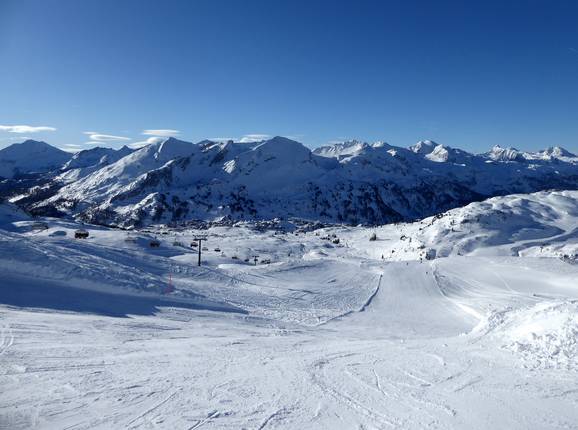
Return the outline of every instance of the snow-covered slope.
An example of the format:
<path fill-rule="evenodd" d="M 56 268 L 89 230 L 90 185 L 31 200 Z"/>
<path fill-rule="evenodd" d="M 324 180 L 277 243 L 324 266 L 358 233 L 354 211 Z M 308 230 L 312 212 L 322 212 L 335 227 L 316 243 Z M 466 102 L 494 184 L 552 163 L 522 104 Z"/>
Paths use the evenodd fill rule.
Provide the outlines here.
<path fill-rule="evenodd" d="M 340 159 L 348 156 L 352 156 L 357 154 L 369 147 L 369 143 L 361 142 L 356 140 L 352 140 L 319 147 L 314 149 L 313 153 L 319 155 L 326 157 L 334 157 Z"/>
<path fill-rule="evenodd" d="M 425 155 L 430 153 L 439 145 L 435 142 L 430 140 L 423 140 L 425 141 L 420 141 L 410 147 L 409 149 L 413 152 L 417 154 L 421 154 Z"/>
<path fill-rule="evenodd" d="M 578 191 L 557 191 L 528 194 L 517 194 L 491 198 L 485 201 L 472 203 L 464 207 L 451 210 L 413 223 L 390 225 L 368 230 L 362 239 L 357 231 L 350 239 L 356 247 L 366 250 L 374 258 L 382 258 L 388 261 L 409 260 L 455 256 L 481 256 L 488 255 L 550 257 L 564 258 L 578 261 Z M 367 239 L 374 232 L 378 240 L 367 244 Z"/>
<path fill-rule="evenodd" d="M 116 150 L 112 148 L 96 147 L 91 149 L 80 151 L 74 154 L 70 160 L 63 165 L 62 170 L 66 170 L 84 168 L 94 166 L 110 164 L 117 161 L 127 155 L 128 155 L 134 151 L 126 146 Z"/>
<path fill-rule="evenodd" d="M 61 181 L 66 183 L 75 181 L 92 173 L 107 165 L 111 164 L 132 153 L 134 151 L 125 145 L 119 149 L 98 147 L 78 152 L 74 154 L 70 160 L 63 165 L 61 169 L 62 173 L 55 178 L 56 181 Z"/>
<path fill-rule="evenodd" d="M 11 178 L 20 174 L 37 173 L 47 172 L 59 168 L 70 159 L 70 154 L 44 142 L 28 140 L 19 144 L 14 144 L 0 150 L 0 177 Z"/>
<path fill-rule="evenodd" d="M 493 148 L 489 153 L 477 155 L 429 141 L 423 141 L 407 149 L 378 142 L 372 145 L 354 141 L 319 148 L 313 152 L 298 142 L 282 137 L 276 137 L 262 142 L 252 143 L 204 141 L 194 144 L 172 138 L 136 151 L 109 165 L 86 168 L 74 178 L 75 173 L 65 174 L 50 184 L 51 193 L 40 193 L 41 198 L 26 199 L 26 207 L 34 213 L 48 214 L 66 213 L 96 223 L 127 226 L 192 219 L 214 219 L 226 216 L 236 219 L 291 217 L 352 224 L 362 223 L 379 224 L 424 217 L 491 196 L 548 189 L 575 189 L 578 185 L 578 159 L 560 148 L 534 153 L 522 153 L 512 149 Z"/>
<path fill-rule="evenodd" d="M 496 145 L 486 154 L 489 159 L 496 161 L 523 161 L 524 159 L 523 154 L 518 151 L 517 149 L 513 148 L 503 148 L 498 145 Z"/>
<path fill-rule="evenodd" d="M 564 191 L 497 197 L 415 223 L 391 225 L 378 228 L 335 226 L 312 230 L 313 226 L 297 224 L 292 232 L 289 223 L 242 223 L 201 228 L 155 226 L 132 232 L 52 218 L 40 218 L 48 229 L 32 229 L 35 220 L 10 220 L 11 231 L 0 230 L 0 427 L 13 429 L 60 428 L 262 428 L 489 429 L 574 428 L 578 419 L 576 381 L 578 369 L 577 329 L 578 265 L 549 251 L 529 256 L 532 240 L 570 244 L 578 221 L 577 192 Z M 201 267 L 197 266 L 197 251 L 189 245 L 197 235 L 207 236 Z M 199 155 L 206 163 L 226 147 L 205 143 Z M 255 152 L 229 173 L 244 172 L 260 156 Z M 439 249 L 434 260 L 425 260 L 419 243 Z M 88 239 L 74 239 L 73 232 L 80 226 L 89 232 Z M 230 154 L 247 152 L 247 147 L 226 146 Z M 293 160 L 300 165 L 314 162 L 299 154 Z M 380 258 L 390 250 L 402 256 Z M 263 156 L 270 156 L 270 148 L 261 148 Z M 156 237 L 159 248 L 149 244 Z"/>

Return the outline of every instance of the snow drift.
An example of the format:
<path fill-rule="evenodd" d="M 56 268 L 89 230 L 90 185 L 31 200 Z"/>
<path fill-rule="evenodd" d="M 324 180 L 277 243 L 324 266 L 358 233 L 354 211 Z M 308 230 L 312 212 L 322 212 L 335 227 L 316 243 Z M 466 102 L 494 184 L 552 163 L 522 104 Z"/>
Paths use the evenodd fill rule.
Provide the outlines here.
<path fill-rule="evenodd" d="M 561 367 L 572 370 L 578 370 L 578 301 L 547 301 L 538 303 L 532 306 L 516 309 L 509 308 L 499 311 L 492 311 L 484 317 L 472 332 L 476 336 L 488 336 L 500 346 L 517 354 L 524 360 L 524 366 L 538 368 L 556 368 Z"/>

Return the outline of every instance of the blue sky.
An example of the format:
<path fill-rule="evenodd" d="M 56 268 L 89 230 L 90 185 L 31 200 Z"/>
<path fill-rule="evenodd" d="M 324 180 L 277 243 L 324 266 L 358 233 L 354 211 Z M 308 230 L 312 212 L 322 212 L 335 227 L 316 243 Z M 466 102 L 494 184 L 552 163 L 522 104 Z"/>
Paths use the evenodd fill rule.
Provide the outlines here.
<path fill-rule="evenodd" d="M 70 150 L 103 145 L 118 147 L 172 134 L 191 142 L 207 138 L 258 138 L 262 135 L 290 135 L 313 148 L 331 141 L 355 138 L 368 141 L 383 140 L 403 147 L 425 138 L 479 153 L 496 144 L 531 150 L 558 144 L 578 152 L 578 1 L 350 1 L 294 0 L 290 1 L 62 0 L 0 0 L 0 147 L 28 138 L 42 139 Z"/>

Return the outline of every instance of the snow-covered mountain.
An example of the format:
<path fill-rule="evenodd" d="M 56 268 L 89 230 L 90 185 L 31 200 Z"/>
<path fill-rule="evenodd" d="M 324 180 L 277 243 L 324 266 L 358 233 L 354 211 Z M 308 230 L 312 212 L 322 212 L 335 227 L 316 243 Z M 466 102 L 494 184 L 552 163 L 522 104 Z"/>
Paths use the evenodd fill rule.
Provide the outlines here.
<path fill-rule="evenodd" d="M 73 182 L 107 165 L 111 164 L 132 153 L 132 149 L 126 146 L 124 146 L 118 150 L 111 148 L 97 147 L 90 149 L 77 152 L 59 169 L 64 172 L 58 176 L 57 180 L 64 182 Z"/>
<path fill-rule="evenodd" d="M 313 153 L 319 155 L 326 157 L 334 157 L 340 159 L 349 156 L 354 156 L 365 149 L 370 146 L 368 143 L 362 142 L 355 140 L 350 141 L 340 142 L 330 145 L 322 146 L 314 150 Z"/>
<path fill-rule="evenodd" d="M 194 144 L 173 138 L 142 148 L 112 162 L 112 156 L 119 157 L 119 151 L 103 156 L 110 164 L 102 163 L 101 153 L 77 154 L 63 169 L 68 169 L 48 185 L 33 192 L 18 202 L 36 214 L 68 214 L 93 223 L 128 226 L 193 219 L 216 219 L 224 216 L 236 219 L 304 218 L 331 222 L 379 224 L 424 217 L 492 196 L 552 189 L 578 189 L 578 158 L 562 148 L 552 148 L 536 153 L 521 152 L 511 148 L 494 147 L 490 152 L 478 155 L 430 141 L 422 141 L 409 148 L 396 147 L 383 142 L 372 144 L 354 141 L 322 147 L 312 151 L 300 143 L 283 137 L 276 137 L 265 141 L 248 143 L 204 141 Z"/>
<path fill-rule="evenodd" d="M 80 151 L 74 154 L 71 159 L 62 166 L 62 170 L 66 170 L 90 167 L 92 166 L 105 165 L 110 164 L 133 152 L 133 150 L 126 146 L 116 150 L 112 148 L 96 147 L 91 149 Z"/>
<path fill-rule="evenodd" d="M 523 154 L 518 151 L 517 149 L 513 148 L 503 148 L 498 145 L 496 145 L 486 154 L 489 159 L 496 161 L 523 161 L 524 159 Z"/>
<path fill-rule="evenodd" d="M 27 140 L 18 144 L 14 144 L 0 150 L 0 177 L 7 178 L 12 178 L 19 175 L 33 173 L 41 173 L 60 168 L 65 163 L 69 160 L 71 154 L 52 146 L 44 142 L 31 140 Z"/>
<path fill-rule="evenodd" d="M 438 144 L 436 142 L 429 140 L 423 140 L 425 141 L 420 141 L 410 147 L 409 149 L 413 152 L 417 154 L 427 154 L 431 153 Z"/>

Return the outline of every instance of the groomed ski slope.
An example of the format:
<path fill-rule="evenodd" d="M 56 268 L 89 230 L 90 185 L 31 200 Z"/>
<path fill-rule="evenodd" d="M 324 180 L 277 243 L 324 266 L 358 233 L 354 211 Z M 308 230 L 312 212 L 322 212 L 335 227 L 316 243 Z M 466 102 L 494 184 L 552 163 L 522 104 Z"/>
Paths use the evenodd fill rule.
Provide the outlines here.
<path fill-rule="evenodd" d="M 418 241 L 425 225 L 418 223 L 373 229 L 336 227 L 297 235 L 255 231 L 248 226 L 210 228 L 204 267 L 197 268 L 195 250 L 173 245 L 174 240 L 187 243 L 197 232 L 190 229 L 157 236 L 162 242 L 160 249 L 149 249 L 146 232 L 134 233 L 136 240 L 126 241 L 126 233 L 87 226 L 91 239 L 80 241 L 69 238 L 77 224 L 47 218 L 48 230 L 31 232 L 27 220 L 10 221 L 0 232 L 0 266 L 3 276 L 0 294 L 0 428 L 175 428 L 202 429 L 405 428 L 478 429 L 577 428 L 578 376 L 578 264 L 554 252 L 573 250 L 571 245 L 542 252 L 542 257 L 515 254 L 522 243 L 508 236 L 497 245 L 480 244 L 479 249 L 432 260 L 422 258 L 422 248 L 401 258 L 380 256 L 404 235 Z M 531 222 L 548 234 L 572 236 L 571 207 L 551 207 L 566 216 L 556 231 L 547 228 L 556 218 L 534 216 Z M 501 198 L 500 207 L 520 208 L 519 199 L 538 200 L 539 194 Z M 487 237 L 497 234 L 494 226 L 473 221 L 463 224 Z M 272 264 L 250 265 L 243 260 L 251 254 L 270 259 Z M 561 193 L 566 206 L 576 195 Z M 336 234 L 340 245 L 322 238 Z M 163 295 L 169 278 L 174 292 Z M 367 240 L 377 230 L 377 241 Z"/>

